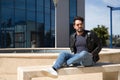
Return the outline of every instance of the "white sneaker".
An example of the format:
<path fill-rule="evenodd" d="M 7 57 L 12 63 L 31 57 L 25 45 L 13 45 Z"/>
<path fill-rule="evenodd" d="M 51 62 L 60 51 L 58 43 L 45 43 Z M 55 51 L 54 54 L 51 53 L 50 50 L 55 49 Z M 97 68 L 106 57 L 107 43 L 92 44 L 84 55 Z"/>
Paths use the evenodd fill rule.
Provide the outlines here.
<path fill-rule="evenodd" d="M 57 70 L 56 72 L 53 68 L 48 68 L 50 69 L 45 69 L 41 70 L 41 71 L 44 75 L 50 77 L 55 78 L 59 77 L 58 76 Z"/>

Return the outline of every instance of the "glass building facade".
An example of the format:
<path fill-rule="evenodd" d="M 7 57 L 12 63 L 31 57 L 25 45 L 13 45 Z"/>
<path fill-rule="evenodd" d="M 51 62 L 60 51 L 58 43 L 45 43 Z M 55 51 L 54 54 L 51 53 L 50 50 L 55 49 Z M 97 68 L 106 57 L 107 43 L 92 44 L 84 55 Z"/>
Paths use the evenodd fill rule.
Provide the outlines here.
<path fill-rule="evenodd" d="M 70 18 L 69 16 L 70 28 L 70 32 L 69 30 L 70 34 L 72 34 L 74 29 L 73 28 L 73 20 L 76 15 L 77 17 L 77 0 L 70 0 L 69 5 L 69 10 L 70 8 L 69 12 Z"/>
<path fill-rule="evenodd" d="M 0 48 L 28 48 L 32 46 L 33 45 L 35 45 L 35 47 L 55 47 L 55 9 L 54 5 L 53 0 L 0 0 Z M 69 0 L 69 26 L 70 26 L 72 26 L 73 17 L 77 15 L 77 0 Z M 72 27 L 70 27 L 70 35 L 73 31 Z"/>

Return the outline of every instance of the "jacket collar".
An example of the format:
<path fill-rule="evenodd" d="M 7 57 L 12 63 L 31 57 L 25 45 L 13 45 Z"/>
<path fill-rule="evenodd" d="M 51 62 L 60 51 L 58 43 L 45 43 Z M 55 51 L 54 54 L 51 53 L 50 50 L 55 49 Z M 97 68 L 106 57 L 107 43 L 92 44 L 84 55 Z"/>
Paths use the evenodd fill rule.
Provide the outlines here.
<path fill-rule="evenodd" d="M 87 33 L 91 31 L 88 30 L 84 30 L 83 34 L 80 36 L 86 36 Z M 73 32 L 73 37 L 76 37 L 77 35 L 76 31 L 74 34 Z"/>

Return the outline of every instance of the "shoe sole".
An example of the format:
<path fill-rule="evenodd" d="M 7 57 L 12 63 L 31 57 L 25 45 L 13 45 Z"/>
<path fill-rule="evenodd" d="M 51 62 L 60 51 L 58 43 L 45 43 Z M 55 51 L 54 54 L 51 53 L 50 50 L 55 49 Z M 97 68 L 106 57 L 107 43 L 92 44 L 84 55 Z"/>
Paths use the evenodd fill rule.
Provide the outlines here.
<path fill-rule="evenodd" d="M 41 71 L 42 74 L 48 77 L 54 78 L 58 78 L 58 76 L 57 75 L 53 75 L 48 72 L 43 70 L 44 71 Z"/>

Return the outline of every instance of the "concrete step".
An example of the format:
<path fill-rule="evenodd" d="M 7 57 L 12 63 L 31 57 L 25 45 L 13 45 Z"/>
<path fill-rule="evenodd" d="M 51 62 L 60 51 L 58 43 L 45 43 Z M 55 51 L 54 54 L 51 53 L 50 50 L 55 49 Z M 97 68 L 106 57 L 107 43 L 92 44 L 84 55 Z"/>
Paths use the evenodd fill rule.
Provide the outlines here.
<path fill-rule="evenodd" d="M 71 75 L 69 76 L 74 75 L 86 74 L 91 73 L 102 73 L 102 77 L 100 77 L 104 80 L 119 80 L 120 78 L 120 77 L 118 77 L 120 74 L 120 64 L 110 64 L 100 63 L 100 64 L 95 66 L 89 67 L 80 67 L 82 66 L 78 67 L 72 67 L 62 68 L 58 70 L 58 75 L 57 79 L 59 76 L 69 77 L 66 75 Z M 43 74 L 42 75 L 42 71 L 41 73 L 42 69 L 46 69 L 52 67 L 48 65 L 45 66 L 35 66 L 23 67 L 19 67 L 18 70 L 18 80 L 32 80 L 32 78 L 41 77 L 48 77 L 46 76 Z M 74 80 L 73 77 L 72 79 Z M 78 77 L 77 79 L 79 79 Z"/>

